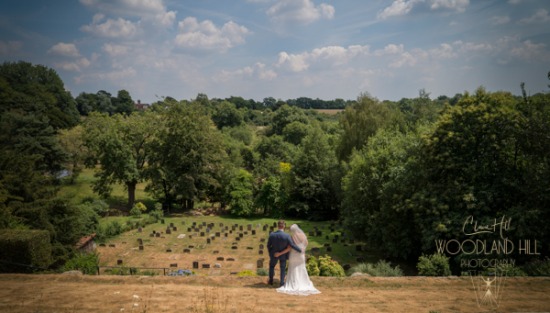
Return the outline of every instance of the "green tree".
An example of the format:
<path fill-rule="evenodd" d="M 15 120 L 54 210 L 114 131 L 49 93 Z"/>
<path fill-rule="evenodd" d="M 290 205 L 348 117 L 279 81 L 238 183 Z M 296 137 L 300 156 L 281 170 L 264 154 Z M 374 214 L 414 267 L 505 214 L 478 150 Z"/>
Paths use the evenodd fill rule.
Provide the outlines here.
<path fill-rule="evenodd" d="M 128 91 L 124 90 L 119 90 L 116 99 L 114 96 L 111 100 L 112 103 L 114 107 L 114 113 L 126 114 L 127 115 L 131 114 L 135 109 L 135 104 Z"/>
<path fill-rule="evenodd" d="M 240 216 L 249 216 L 255 213 L 253 198 L 253 176 L 247 171 L 243 169 L 239 169 L 232 178 L 229 183 L 226 191 L 231 213 Z"/>
<path fill-rule="evenodd" d="M 403 129 L 405 124 L 403 114 L 397 109 L 388 103 L 381 103 L 376 99 L 371 97 L 367 94 L 363 94 L 358 99 L 357 103 L 352 106 L 348 106 L 342 114 L 340 120 L 340 124 L 343 132 L 337 147 L 337 155 L 339 160 L 344 161 L 348 161 L 354 149 L 359 151 L 377 131 L 387 127 Z"/>
<path fill-rule="evenodd" d="M 287 105 L 283 105 L 274 113 L 273 118 L 271 123 L 271 127 L 270 134 L 282 135 L 284 128 L 289 124 L 293 122 L 300 122 L 305 124 L 309 123 L 307 117 L 302 109 L 296 107 L 292 107 Z"/>
<path fill-rule="evenodd" d="M 129 116 L 118 115 L 109 116 L 105 114 L 95 113 L 90 114 L 84 124 L 85 133 L 84 142 L 90 153 L 87 162 L 88 166 L 95 167 L 99 165 L 96 175 L 98 179 L 94 185 L 94 190 L 103 196 L 109 196 L 111 189 L 111 184 L 120 183 L 126 186 L 128 193 L 128 209 L 132 208 L 135 200 L 135 193 L 136 185 L 144 179 L 144 173 L 146 169 L 148 157 L 150 153 L 149 144 L 153 139 L 157 130 L 157 115 L 148 111 L 144 113 L 135 113 Z"/>
<path fill-rule="evenodd" d="M 215 108 L 212 115 L 212 119 L 218 128 L 218 129 L 222 129 L 225 127 L 235 127 L 241 125 L 243 121 L 243 116 L 241 112 L 237 109 L 235 105 L 227 101 L 223 101 Z"/>
<path fill-rule="evenodd" d="M 217 192 L 221 187 L 220 182 L 224 173 L 223 166 L 226 162 L 227 157 L 221 133 L 215 128 L 209 116 L 205 115 L 201 106 L 195 102 L 190 104 L 180 103 L 167 104 L 162 114 L 162 122 L 159 127 L 159 132 L 151 146 L 151 155 L 148 173 L 150 183 L 147 189 L 153 192 L 156 197 L 162 201 L 168 210 L 175 202 L 185 209 L 192 209 L 196 200 L 205 200 L 210 195 Z"/>
<path fill-rule="evenodd" d="M 61 146 L 67 157 L 67 161 L 63 167 L 69 172 L 70 178 L 70 182 L 74 183 L 83 168 L 85 159 L 88 153 L 83 141 L 83 129 L 82 125 L 78 125 L 70 129 L 63 129 L 59 131 L 58 138 Z"/>

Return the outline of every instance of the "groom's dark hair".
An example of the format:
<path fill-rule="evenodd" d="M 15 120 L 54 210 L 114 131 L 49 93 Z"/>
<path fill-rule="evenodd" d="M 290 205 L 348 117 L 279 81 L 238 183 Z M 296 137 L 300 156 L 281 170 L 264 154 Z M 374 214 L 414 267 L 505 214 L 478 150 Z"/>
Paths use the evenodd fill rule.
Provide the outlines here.
<path fill-rule="evenodd" d="M 281 229 L 279 228 L 284 228 L 285 226 L 285 221 L 281 219 L 281 220 L 278 221 L 278 228 Z"/>

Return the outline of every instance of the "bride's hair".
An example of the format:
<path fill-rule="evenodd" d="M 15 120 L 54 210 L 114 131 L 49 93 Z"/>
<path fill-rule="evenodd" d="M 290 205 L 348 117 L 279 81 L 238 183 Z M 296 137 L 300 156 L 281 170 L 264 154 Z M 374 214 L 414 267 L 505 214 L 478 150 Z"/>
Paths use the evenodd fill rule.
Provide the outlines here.
<path fill-rule="evenodd" d="M 291 236 L 295 244 L 304 244 L 304 246 L 307 246 L 308 244 L 307 236 L 305 234 L 299 227 L 297 224 L 293 224 L 290 228 Z"/>

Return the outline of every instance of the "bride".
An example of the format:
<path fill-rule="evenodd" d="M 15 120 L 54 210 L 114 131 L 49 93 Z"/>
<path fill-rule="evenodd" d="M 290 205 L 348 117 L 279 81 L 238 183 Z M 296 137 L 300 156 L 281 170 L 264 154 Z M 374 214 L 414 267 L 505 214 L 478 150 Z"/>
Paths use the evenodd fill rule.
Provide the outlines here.
<path fill-rule="evenodd" d="M 288 266 L 288 272 L 286 278 L 285 284 L 281 287 L 277 289 L 278 292 L 296 295 L 303 295 L 318 294 L 321 292 L 315 288 L 309 277 L 305 264 L 305 252 L 308 242 L 306 235 L 295 223 L 290 228 L 290 232 L 293 242 L 303 251 L 300 253 L 296 251 L 289 246 L 284 250 L 275 254 L 275 258 L 290 251 Z"/>

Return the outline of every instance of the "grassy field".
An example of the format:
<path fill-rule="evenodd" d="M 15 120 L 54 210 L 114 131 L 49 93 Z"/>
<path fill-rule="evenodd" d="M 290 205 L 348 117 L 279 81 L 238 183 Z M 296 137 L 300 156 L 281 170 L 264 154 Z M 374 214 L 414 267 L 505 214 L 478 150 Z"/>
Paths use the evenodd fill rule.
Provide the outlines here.
<path fill-rule="evenodd" d="M 152 224 L 143 228 L 140 232 L 136 229 L 117 236 L 98 248 L 101 266 L 114 266 L 121 265 L 127 267 L 160 268 L 192 269 L 199 275 L 230 275 L 246 270 L 256 271 L 259 260 L 264 259 L 262 268 L 267 268 L 269 259 L 266 244 L 270 229 L 277 220 L 271 219 L 245 219 L 217 216 L 183 216 L 166 218 L 163 223 Z M 328 255 L 343 265 L 352 266 L 362 261 L 373 262 L 377 261 L 376 254 L 369 250 L 363 243 L 354 241 L 337 222 L 315 222 L 292 220 L 287 220 L 287 227 L 296 222 L 308 234 L 309 244 L 306 253 L 313 256 Z M 122 221 L 120 217 L 104 219 L 102 223 L 112 220 Z M 193 268 L 193 262 L 197 262 L 199 268 Z M 202 268 L 206 264 L 207 268 Z"/>
<path fill-rule="evenodd" d="M 478 305 L 478 298 L 469 278 L 446 277 L 442 278 L 412 277 L 393 277 L 389 278 L 360 276 L 343 278 L 321 277 L 312 277 L 312 281 L 321 294 L 304 297 L 277 293 L 274 286 L 267 285 L 263 277 L 203 276 L 178 277 L 48 275 L 0 275 L 0 312 L 13 313 L 39 312 L 44 313 L 97 312 L 153 312 L 237 313 L 304 312 L 329 313 L 366 312 L 389 313 L 401 312 L 426 313 L 467 312 L 550 312 L 550 278 L 509 278 L 503 288 L 497 307 Z"/>

